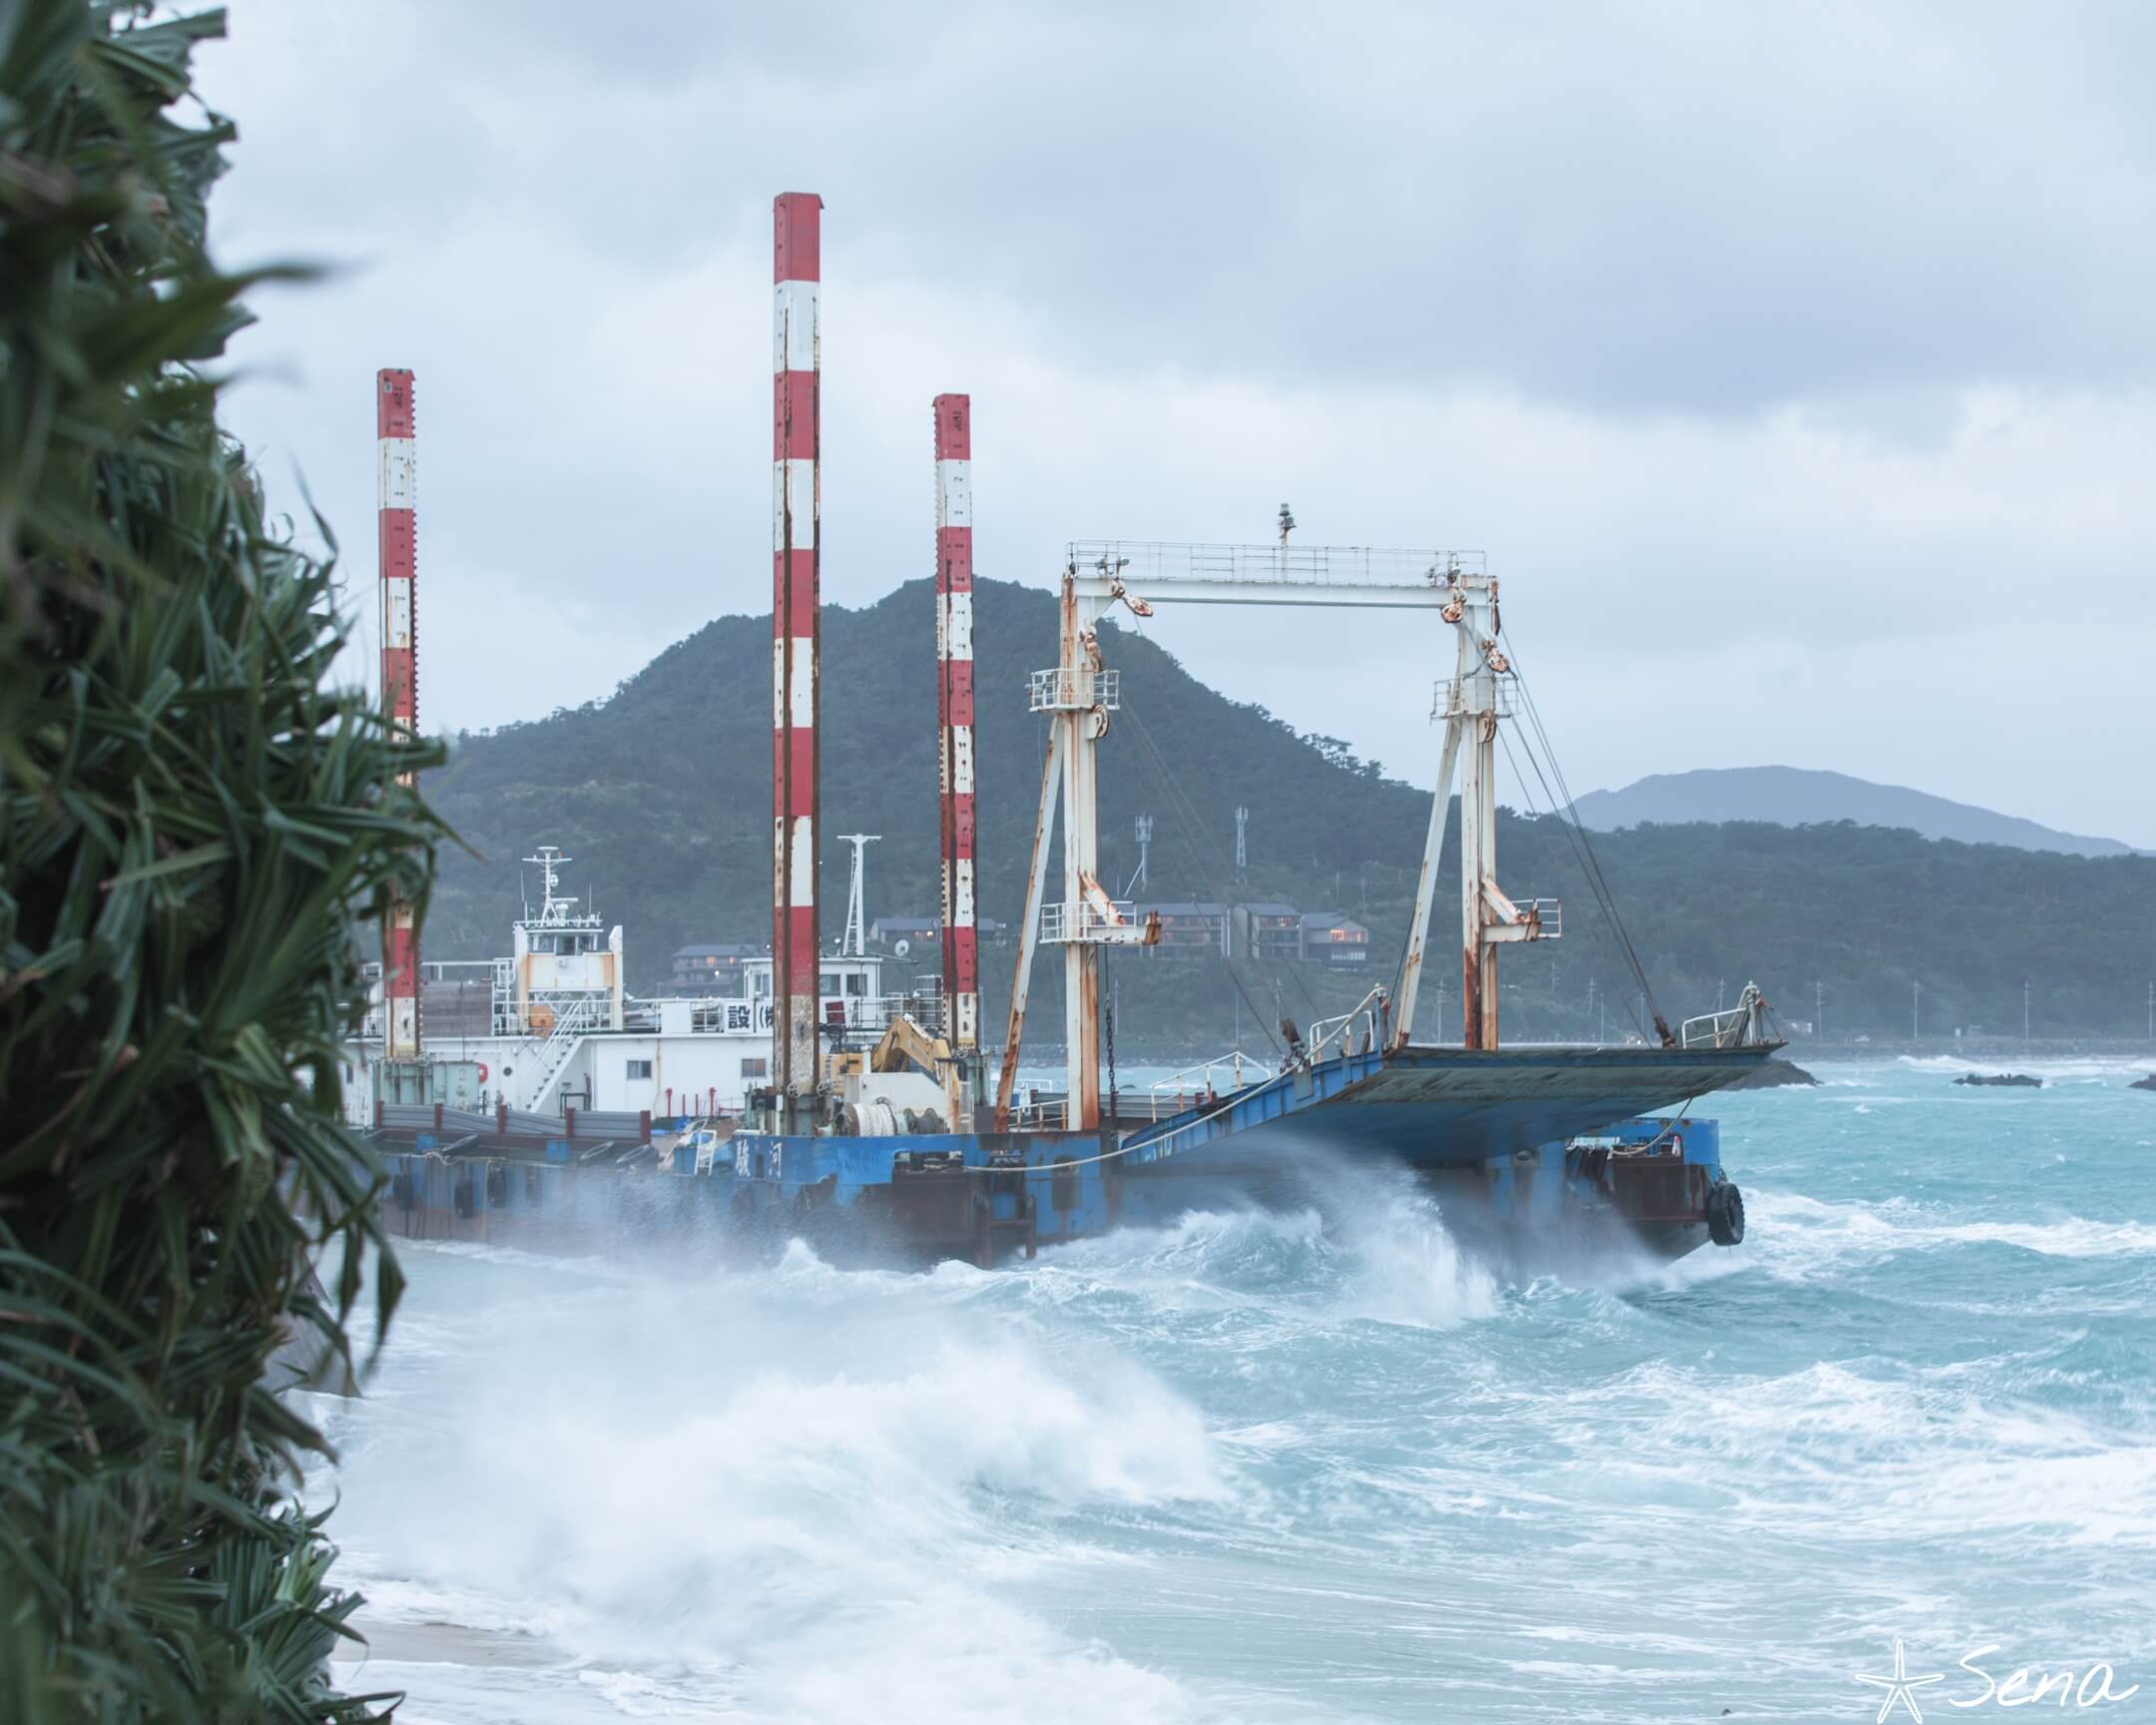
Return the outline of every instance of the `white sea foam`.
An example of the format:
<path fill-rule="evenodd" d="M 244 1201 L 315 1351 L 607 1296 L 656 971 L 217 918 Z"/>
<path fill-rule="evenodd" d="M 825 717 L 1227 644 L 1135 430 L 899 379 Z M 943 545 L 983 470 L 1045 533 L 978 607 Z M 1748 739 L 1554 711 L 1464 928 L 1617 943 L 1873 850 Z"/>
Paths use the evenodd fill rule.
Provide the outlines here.
<path fill-rule="evenodd" d="M 1909 1072 L 1947 1074 L 2014 1072 L 2042 1078 L 2048 1083 L 2095 1083 L 2115 1085 L 2140 1075 L 2149 1067 L 2145 1057 L 2026 1053 L 1975 1059 L 1957 1055 L 1897 1056 L 1893 1064 Z"/>
<path fill-rule="evenodd" d="M 1498 1303 L 1497 1283 L 1488 1269 L 1464 1256 L 1443 1222 L 1435 1204 L 1425 1197 L 1395 1193 L 1348 1224 L 1357 1264 L 1349 1279 L 1348 1306 L 1356 1315 L 1383 1322 L 1444 1329 L 1493 1315 Z"/>
<path fill-rule="evenodd" d="M 1365 1320 L 1443 1329 L 1491 1315 L 1499 1298 L 1495 1277 L 1459 1249 L 1436 1203 L 1394 1170 L 1330 1180 L 1320 1195 L 1323 1207 L 1280 1212 L 1247 1209 L 1191 1212 L 1166 1227 L 1127 1229 L 1047 1253 L 1042 1274 L 1052 1301 L 1119 1288 L 1141 1289 L 1168 1308 L 1237 1305 L 1270 1308 L 1290 1289 L 1298 1312 L 1316 1319 Z"/>
<path fill-rule="evenodd" d="M 1746 1244 L 1590 1284 L 1578 1269 L 1505 1288 L 1475 1264 L 1413 1183 L 1382 1171 L 1321 1178 L 1309 1207 L 1280 1215 L 1228 1209 L 1063 1248 L 1003 1271 L 848 1272 L 798 1246 L 770 1266 L 724 1270 L 423 1249 L 382 1382 L 357 1406 L 322 1400 L 347 1460 L 334 1522 L 386 1656 L 353 1680 L 414 1691 L 401 1720 L 546 1725 L 674 1716 L 768 1720 L 1471 1718 L 1520 1725 L 1544 1718 L 1833 1717 L 1888 1634 L 1935 1651 L 1988 1624 L 2010 1627 L 2017 1656 L 2096 1646 L 2151 1669 L 2140 1578 L 2156 1551 L 2156 1403 L 2144 1323 L 2156 1241 L 2141 1195 L 2151 1112 L 2092 1083 L 1995 1101 L 1882 1058 L 1840 1090 L 1730 1100 L 1722 1149 L 1752 1212 Z"/>
<path fill-rule="evenodd" d="M 2050 1258 L 2075 1259 L 2128 1257 L 2156 1254 L 2156 1226 L 2136 1221 L 2104 1221 L 2068 1216 L 2042 1221 L 1949 1218 L 1893 1198 L 1877 1203 L 1828 1201 L 1762 1188 L 1747 1191 L 1747 1206 L 1755 1220 L 1754 1244 L 1773 1269 L 1799 1272 L 1831 1270 L 1852 1255 L 1871 1256 L 1962 1246 L 2003 1245 Z"/>
<path fill-rule="evenodd" d="M 1784 1376 L 1738 1383 L 1657 1362 L 1612 1385 L 1608 1401 L 1654 1410 L 1622 1465 L 1651 1479 L 1698 1474 L 1737 1489 L 1738 1503 L 1723 1513 L 1786 1529 L 1794 1521 L 1847 1529 L 1858 1515 L 1875 1524 L 1882 1539 L 2028 1529 L 2077 1543 L 2121 1542 L 2156 1548 L 2156 1435 L 2124 1443 L 2066 1413 L 1983 1399 L 1951 1367 L 1885 1377 L 1826 1362 Z"/>
<path fill-rule="evenodd" d="M 889 1288 L 891 1309 L 840 1328 L 792 1302 L 828 1271 L 799 1252 L 768 1276 L 594 1290 L 538 1328 L 501 1332 L 393 1442 L 359 1445 L 345 1473 L 348 1537 L 393 1555 L 405 1578 L 376 1587 L 382 1617 L 543 1632 L 590 1659 L 625 1665 L 628 1675 L 590 1680 L 623 1713 L 666 1712 L 680 1698 L 648 1673 L 665 1661 L 728 1670 L 730 1702 L 751 1718 L 953 1718 L 1012 1712 L 1032 1685 L 1046 1682 L 1072 1716 L 1171 1717 L 1181 1705 L 1177 1688 L 999 1603 L 969 1552 L 994 1549 L 996 1573 L 1055 1560 L 1056 1541 L 996 1537 L 999 1497 L 1096 1514 L 1223 1498 L 1233 1487 L 1228 1467 L 1194 1409 L 1133 1362 L 1091 1349 L 1046 1353 L 1022 1323 L 937 1306 L 927 1277 Z"/>

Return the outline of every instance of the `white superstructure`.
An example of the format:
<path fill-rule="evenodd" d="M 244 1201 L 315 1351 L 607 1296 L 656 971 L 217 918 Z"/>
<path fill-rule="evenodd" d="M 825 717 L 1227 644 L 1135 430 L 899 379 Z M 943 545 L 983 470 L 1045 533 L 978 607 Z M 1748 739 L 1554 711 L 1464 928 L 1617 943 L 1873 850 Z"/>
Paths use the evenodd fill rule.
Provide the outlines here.
<path fill-rule="evenodd" d="M 770 1084 L 774 962 L 769 955 L 746 958 L 721 985 L 737 992 L 638 1000 L 624 987 L 623 934 L 559 891 L 561 869 L 573 861 L 551 846 L 531 857 L 542 881 L 542 903 L 513 924 L 511 955 L 487 961 L 427 960 L 421 982 L 436 998 L 423 1041 L 423 1057 L 436 1074 L 426 1098 L 461 1107 L 557 1114 L 570 1107 L 585 1111 L 650 1111 L 656 1119 L 738 1112 L 751 1092 Z M 940 1026 L 942 1005 L 933 975 L 923 978 L 923 994 L 885 994 L 881 956 L 832 953 L 819 963 L 820 1023 L 830 1044 L 873 1039 L 899 1011 L 932 1028 Z M 358 1035 L 345 1043 L 345 1109 L 352 1124 L 365 1125 L 383 1085 L 379 967 L 371 966 L 369 1008 Z"/>

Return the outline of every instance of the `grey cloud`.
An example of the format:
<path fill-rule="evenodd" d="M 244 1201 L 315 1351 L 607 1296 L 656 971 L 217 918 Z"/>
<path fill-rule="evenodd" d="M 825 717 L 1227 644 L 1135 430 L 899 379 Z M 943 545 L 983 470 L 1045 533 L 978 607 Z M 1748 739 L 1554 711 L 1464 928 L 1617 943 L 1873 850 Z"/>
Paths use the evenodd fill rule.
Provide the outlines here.
<path fill-rule="evenodd" d="M 761 232 L 773 188 L 822 187 L 840 212 L 854 269 L 933 280 L 957 272 L 1052 318 L 1101 365 L 1314 381 L 1341 378 L 1496 383 L 1600 406 L 1738 413 L 1799 394 L 1990 379 L 2066 383 L 2148 376 L 2156 347 L 2144 309 L 2156 161 L 2129 68 L 2156 50 L 2156 15 L 2127 7 L 1551 8 L 1528 17 L 1476 8 L 874 6 L 758 9 L 685 4 L 631 9 L 602 29 L 563 6 L 444 13 L 449 102 L 411 122 L 461 163 L 473 91 L 532 109 L 527 136 L 484 141 L 472 163 L 511 207 L 555 222 L 595 252 L 687 253 Z"/>
<path fill-rule="evenodd" d="M 710 616 L 767 603 L 769 198 L 791 188 L 826 197 L 826 588 L 857 603 L 920 571 L 926 541 L 925 400 L 939 387 L 976 393 L 983 567 L 1043 580 L 1066 533 L 1257 538 L 1284 491 L 1319 538 L 1484 544 L 1515 583 L 1530 656 L 1579 682 L 1577 783 L 1697 765 L 1697 713 L 1611 720 L 1610 681 L 1636 657 L 1705 696 L 1763 646 L 1765 717 L 1719 724 L 1721 745 L 1776 755 L 1777 702 L 1815 717 L 1783 753 L 1854 772 L 1891 748 L 1902 780 L 1969 797 L 1959 760 L 2017 661 L 2013 622 L 2035 592 L 2112 647 L 2149 641 L 2140 595 L 2154 523 L 2130 474 L 2149 425 L 2150 142 L 2131 80 L 2156 28 L 2124 8 L 1548 8 L 1522 19 L 1474 8 L 635 7 L 602 24 L 551 5 L 251 4 L 207 69 L 244 134 L 216 219 L 229 256 L 315 254 L 361 266 L 325 289 L 268 296 L 241 357 L 289 374 L 243 391 L 235 407 L 275 480 L 297 459 L 370 587 L 368 379 L 385 362 L 419 368 L 430 717 L 451 726 L 528 716 L 597 695 Z M 1346 651 L 1305 658 L 1253 639 L 1246 655 L 1194 653 L 1228 687 L 1405 768 L 1428 691 L 1415 653 L 1388 646 L 1357 684 L 1404 689 L 1332 716 Z M 2130 691 L 2101 686 L 2091 714 L 2034 716 L 2009 745 L 2046 764 L 2006 806 L 2079 831 L 2107 823 L 2026 798 L 2112 798 L 2110 829 L 2151 842 L 2149 792 L 2071 763 L 2077 724 L 2136 729 Z M 1850 631 L 1897 648 L 1946 642 L 1970 681 L 1965 715 L 1903 692 L 1876 654 L 1866 687 L 1888 722 L 1819 720 L 1817 692 L 1847 677 Z M 2003 454 L 1970 430 L 1970 390 L 2007 384 L 2015 401 Z"/>
<path fill-rule="evenodd" d="M 2083 88 L 2018 55 L 2019 37 L 2056 15 L 2029 14 L 1972 52 L 1936 21 L 1861 45 L 1836 41 L 1835 12 L 1753 9 L 1651 14 L 1663 29 L 1552 29 L 1529 47 L 1447 23 L 1329 39 L 1283 29 L 1271 61 L 1226 69 L 1234 98 L 1173 99 L 1200 71 L 1186 61 L 1130 83 L 1098 132 L 1052 135 L 998 178 L 1019 203 L 1022 252 L 1000 247 L 999 267 L 1014 296 L 1058 299 L 1052 233 L 1097 235 L 1078 312 L 1105 354 L 1273 377 L 1479 378 L 1595 405 L 1740 411 L 1798 394 L 1970 376 L 2075 379 L 2147 372 L 2151 341 L 2139 291 L 2150 262 L 2147 136 L 2119 155 L 2110 113 L 2079 108 Z M 1930 62 L 1951 43 L 1978 88 L 1937 88 Z"/>

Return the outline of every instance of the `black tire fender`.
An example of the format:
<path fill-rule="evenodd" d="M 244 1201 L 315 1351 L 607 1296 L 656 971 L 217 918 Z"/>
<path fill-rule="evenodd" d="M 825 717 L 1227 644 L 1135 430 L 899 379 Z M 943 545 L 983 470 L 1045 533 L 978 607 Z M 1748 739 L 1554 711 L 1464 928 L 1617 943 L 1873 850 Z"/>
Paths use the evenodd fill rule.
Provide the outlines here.
<path fill-rule="evenodd" d="M 1741 1192 L 1734 1182 L 1723 1179 L 1710 1189 L 1706 1205 L 1706 1218 L 1712 1242 L 1719 1247 L 1733 1247 L 1744 1241 L 1746 1228 L 1745 1210 Z"/>

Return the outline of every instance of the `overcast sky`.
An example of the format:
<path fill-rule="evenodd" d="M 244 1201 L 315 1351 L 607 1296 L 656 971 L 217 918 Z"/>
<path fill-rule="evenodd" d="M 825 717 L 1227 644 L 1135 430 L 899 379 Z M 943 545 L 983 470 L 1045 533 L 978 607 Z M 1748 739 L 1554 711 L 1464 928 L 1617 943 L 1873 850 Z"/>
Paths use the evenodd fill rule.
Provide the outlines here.
<path fill-rule="evenodd" d="M 1526 672 L 1575 790 L 1695 767 L 1781 763 L 1842 770 L 2156 848 L 2153 550 L 2156 545 L 2156 129 L 2147 104 L 2156 10 L 2130 5 L 1223 6 L 571 4 L 555 0 L 234 0 L 231 43 L 206 51 L 203 83 L 243 131 L 216 211 L 224 263 L 298 256 L 345 266 L 328 287 L 261 295 L 233 416 L 287 499 L 300 473 L 346 545 L 355 598 L 373 613 L 373 369 L 416 369 L 420 428 L 422 720 L 471 729 L 594 699 L 711 616 L 769 608 L 770 200 L 784 190 L 823 197 L 824 597 L 857 605 L 932 569 L 931 396 L 972 393 L 978 569 L 1048 586 L 1070 537 L 1263 541 L 1287 498 L 1309 542 L 1487 549 Z M 1209 682 L 1423 780 L 1435 770 L 1428 690 L 1452 659 L 1438 623 L 1391 613 L 1163 613 L 1148 629 Z M 758 747 L 770 694 L 745 688 L 739 737 L 653 739 L 654 748 Z M 1011 666 L 986 697 L 1023 699 Z"/>

